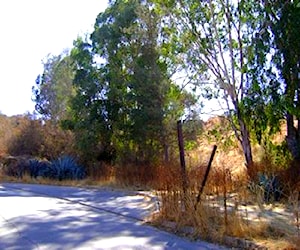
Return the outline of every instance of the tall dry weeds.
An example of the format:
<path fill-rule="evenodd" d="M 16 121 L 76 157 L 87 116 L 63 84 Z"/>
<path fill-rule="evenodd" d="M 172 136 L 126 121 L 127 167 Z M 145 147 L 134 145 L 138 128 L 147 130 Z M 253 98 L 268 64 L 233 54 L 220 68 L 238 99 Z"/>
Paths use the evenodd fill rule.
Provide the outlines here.
<path fill-rule="evenodd" d="M 161 204 L 159 213 L 155 217 L 154 222 L 163 225 L 169 225 L 169 228 L 176 232 L 195 238 L 199 238 L 216 242 L 222 242 L 225 236 L 229 236 L 243 238 L 265 237 L 264 236 L 268 227 L 268 223 L 248 223 L 253 219 L 248 217 L 247 210 L 241 208 L 245 201 L 244 193 L 247 193 L 246 185 L 247 181 L 244 177 L 239 180 L 233 177 L 228 169 L 213 169 L 210 175 L 201 200 L 195 210 L 196 199 L 199 186 L 204 175 L 204 171 L 205 167 L 198 168 L 198 172 L 194 169 L 188 172 L 190 185 L 188 191 L 185 193 L 181 190 L 180 185 L 175 185 L 170 173 L 164 172 L 164 188 L 157 193 L 161 199 Z M 171 174 L 174 178 L 174 173 Z M 246 195 L 250 198 L 249 194 Z"/>

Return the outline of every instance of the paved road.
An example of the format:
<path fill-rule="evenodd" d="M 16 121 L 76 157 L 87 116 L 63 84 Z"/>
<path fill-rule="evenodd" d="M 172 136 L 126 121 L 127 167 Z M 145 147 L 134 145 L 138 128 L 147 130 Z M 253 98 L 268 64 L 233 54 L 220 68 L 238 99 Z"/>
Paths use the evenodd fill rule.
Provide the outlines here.
<path fill-rule="evenodd" d="M 114 250 L 133 249 L 224 249 L 219 246 L 204 242 L 192 242 L 174 235 L 157 229 L 145 224 L 144 218 L 148 216 L 155 207 L 155 202 L 148 196 L 139 193 L 116 191 L 105 189 L 91 189 L 38 185 L 14 184 L 0 184 L 0 249 L 16 250 L 39 249 L 55 250 L 62 249 L 110 249 Z"/>

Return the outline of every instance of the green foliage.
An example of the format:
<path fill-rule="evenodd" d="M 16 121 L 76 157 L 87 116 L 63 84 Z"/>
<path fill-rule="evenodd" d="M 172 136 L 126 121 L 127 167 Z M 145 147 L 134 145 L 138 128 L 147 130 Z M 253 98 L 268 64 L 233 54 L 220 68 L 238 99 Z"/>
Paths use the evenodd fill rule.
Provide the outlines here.
<path fill-rule="evenodd" d="M 255 138 L 260 145 L 270 140 L 272 136 L 280 131 L 281 122 L 284 118 L 284 108 L 283 99 L 280 93 L 280 89 L 276 82 L 271 83 L 270 81 L 267 85 L 266 83 L 261 85 L 254 83 L 252 85 L 248 90 L 247 95 L 243 100 L 240 105 L 240 109 L 246 122 Z"/>
<path fill-rule="evenodd" d="M 288 149 L 287 143 L 285 142 L 282 143 L 277 145 L 268 140 L 267 142 L 266 140 L 263 146 L 264 152 L 263 158 L 261 159 L 262 163 L 267 163 L 268 165 L 266 171 L 275 172 L 280 170 L 285 169 L 290 165 L 292 158 L 292 156 Z"/>
<path fill-rule="evenodd" d="M 70 104 L 69 102 L 72 95 L 73 97 L 74 91 L 72 85 L 74 74 L 71 58 L 66 52 L 58 56 L 49 56 L 44 63 L 44 70 L 43 74 L 37 77 L 35 86 L 32 88 L 33 94 L 33 99 L 36 104 L 36 111 L 42 115 L 45 119 L 51 119 L 52 122 L 57 123 L 61 120 L 65 119 L 69 116 L 70 108 Z"/>
<path fill-rule="evenodd" d="M 214 1 L 192 1 L 156 1 L 166 14 L 165 21 L 168 25 L 176 30 L 176 32 L 167 34 L 166 39 L 173 45 L 174 53 L 178 59 L 171 61 L 180 66 L 187 73 L 190 81 L 205 99 L 222 99 L 227 108 L 223 111 L 228 114 L 234 134 L 241 145 L 245 155 L 245 159 L 248 165 L 252 165 L 252 159 L 251 146 L 249 136 L 249 129 L 246 123 L 243 114 L 240 109 L 240 105 L 246 95 L 247 89 L 250 83 L 247 78 L 250 68 L 251 62 L 255 49 L 253 45 L 259 24 L 262 19 L 261 13 L 257 12 L 258 1 L 226 1 L 222 0 Z M 233 122 L 235 118 L 239 122 Z"/>
<path fill-rule="evenodd" d="M 273 35 L 273 38 L 271 46 L 273 45 L 275 53 L 273 53 L 273 62 L 276 66 L 279 72 L 281 79 L 280 83 L 282 84 L 284 89 L 283 93 L 284 107 L 284 111 L 286 115 L 287 129 L 287 144 L 290 151 L 295 159 L 300 157 L 300 141 L 299 136 L 300 132 L 298 123 L 298 128 L 294 128 L 294 115 L 298 120 L 300 117 L 299 108 L 300 104 L 299 93 L 299 77 L 300 67 L 299 63 L 300 53 L 300 45 L 299 47 L 300 39 L 299 35 L 300 15 L 300 10 L 293 1 L 276 1 L 271 3 L 267 0 L 266 7 L 267 17 L 270 22 L 270 31 Z"/>
<path fill-rule="evenodd" d="M 107 108 L 108 116 L 111 122 L 113 131 L 113 143 L 121 155 L 135 155 L 135 160 L 142 161 L 155 158 L 159 144 L 160 133 L 163 129 L 161 124 L 163 119 L 164 92 L 167 90 L 166 81 L 163 76 L 163 72 L 158 59 L 157 45 L 156 16 L 151 13 L 146 6 L 139 5 L 137 1 L 131 1 L 130 5 L 124 3 L 120 1 L 112 5 L 104 14 L 100 14 L 97 20 L 97 25 L 92 37 L 93 42 L 99 52 L 103 51 L 103 55 L 108 61 L 107 67 L 109 79 L 109 87 L 107 91 L 107 96 L 109 104 Z M 108 16 L 115 17 L 114 22 L 106 23 Z M 106 30 L 112 30 L 109 36 L 105 35 Z M 122 153 L 123 149 L 128 152 Z"/>
<path fill-rule="evenodd" d="M 111 129 L 107 114 L 107 99 L 105 95 L 107 87 L 105 78 L 106 74 L 105 69 L 95 65 L 94 58 L 94 54 L 91 50 L 92 45 L 80 38 L 78 38 L 74 43 L 74 47 L 70 54 L 76 68 L 75 77 L 73 82 L 76 92 L 71 101 L 72 114 L 71 118 L 62 122 L 63 128 L 74 130 L 76 145 L 81 154 L 83 160 L 88 161 L 93 160 L 103 153 L 110 143 L 111 133 Z"/>
<path fill-rule="evenodd" d="M 205 132 L 204 136 L 206 137 L 209 142 L 218 145 L 218 148 L 222 149 L 225 153 L 237 147 L 235 137 L 232 131 L 229 120 L 225 117 L 219 116 L 217 120 L 217 118 L 212 118 L 212 122 L 210 123 L 214 126 L 209 126 Z"/>
<path fill-rule="evenodd" d="M 130 1 L 111 1 L 108 8 L 97 16 L 94 30 L 89 40 L 84 41 L 80 38 L 75 41 L 71 56 L 76 68 L 74 83 L 76 94 L 72 99 L 72 108 L 73 114 L 72 119 L 63 122 L 64 127 L 71 128 L 75 133 L 77 144 L 85 158 L 103 160 L 109 158 L 114 161 L 128 163 L 132 162 L 139 163 L 161 161 L 164 149 L 174 142 L 171 130 L 186 108 L 194 104 L 195 100 L 192 95 L 180 90 L 170 81 L 166 57 L 160 55 L 165 45 L 160 39 L 161 29 L 161 17 L 155 10 L 150 0 L 142 2 L 132 0 Z"/>
<path fill-rule="evenodd" d="M 185 150 L 192 150 L 196 148 L 197 148 L 199 135 L 203 133 L 203 123 L 201 120 L 197 119 L 194 116 L 194 119 L 184 121 L 183 126 L 183 133 L 185 145 Z"/>
<path fill-rule="evenodd" d="M 224 111 L 229 120 L 228 130 L 212 130 L 211 134 L 218 143 L 222 143 L 228 150 L 233 144 L 233 135 L 242 146 L 247 164 L 251 165 L 252 161 L 251 138 L 263 145 L 269 145 L 265 152 L 275 156 L 281 149 L 274 149 L 271 143 L 271 137 L 280 130 L 280 121 L 286 117 L 288 127 L 287 146 L 291 152 L 299 152 L 300 127 L 294 127 L 293 116 L 300 120 L 299 103 L 299 31 L 300 9 L 296 1 L 238 1 L 228 0 L 204 1 L 190 0 L 174 1 L 148 0 L 144 1 L 130 0 L 109 1 L 109 7 L 97 16 L 93 31 L 89 38 L 76 40 L 70 56 L 60 56 L 51 58 L 45 63 L 43 76 L 39 79 L 35 94 L 38 109 L 44 115 L 60 121 L 64 128 L 73 130 L 77 146 L 85 160 L 106 160 L 110 162 L 140 163 L 160 161 L 163 157 L 168 160 L 169 149 L 174 152 L 176 147 L 176 120 L 184 118 L 189 121 L 198 121 L 198 111 L 195 107 L 199 105 L 197 95 L 205 99 L 218 99 L 227 107 Z M 188 130 L 188 149 L 195 146 L 195 131 L 192 125 Z M 177 75 L 187 78 L 177 86 L 172 81 Z M 65 104 L 63 96 L 73 97 Z M 192 86 L 191 91 L 183 90 L 187 86 Z M 67 115 L 58 111 L 67 110 Z M 66 87 L 73 81 L 71 89 Z M 64 92 L 67 88 L 71 92 Z"/>
<path fill-rule="evenodd" d="M 254 50 L 250 57 L 249 70 L 247 78 L 251 84 L 247 88 L 246 96 L 241 104 L 241 109 L 246 119 L 248 125 L 252 130 L 257 140 L 260 144 L 265 143 L 269 143 L 270 137 L 279 131 L 281 121 L 286 118 L 287 126 L 287 145 L 294 158 L 299 156 L 299 129 L 294 127 L 294 117 L 299 118 L 299 107 L 298 78 L 300 53 L 299 46 L 299 37 L 298 33 L 299 27 L 300 11 L 292 1 L 266 1 L 256 6 L 256 14 L 262 17 L 257 23 L 257 27 L 258 33 L 256 33 L 253 45 Z"/>

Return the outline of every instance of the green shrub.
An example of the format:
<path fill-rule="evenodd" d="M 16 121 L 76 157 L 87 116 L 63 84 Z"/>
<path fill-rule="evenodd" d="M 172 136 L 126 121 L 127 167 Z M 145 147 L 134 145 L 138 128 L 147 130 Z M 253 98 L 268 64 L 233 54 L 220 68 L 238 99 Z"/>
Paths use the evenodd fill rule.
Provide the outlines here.
<path fill-rule="evenodd" d="M 30 159 L 29 162 L 29 174 L 31 177 L 32 178 L 37 178 L 38 176 L 46 178 L 49 177 L 49 173 L 51 172 L 51 163 L 47 161 L 42 161 L 35 159 Z"/>
<path fill-rule="evenodd" d="M 61 180 L 80 180 L 85 178 L 86 177 L 86 173 L 85 169 L 81 166 L 77 164 L 76 160 L 73 157 L 69 156 L 63 156 L 59 158 L 58 159 L 51 162 L 50 172 L 48 173 L 50 178 Z"/>

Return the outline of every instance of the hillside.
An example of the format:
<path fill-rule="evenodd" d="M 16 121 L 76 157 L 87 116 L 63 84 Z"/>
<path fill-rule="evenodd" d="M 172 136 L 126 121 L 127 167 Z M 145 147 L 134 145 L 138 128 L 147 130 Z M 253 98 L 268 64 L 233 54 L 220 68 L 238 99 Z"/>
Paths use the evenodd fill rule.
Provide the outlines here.
<path fill-rule="evenodd" d="M 215 155 L 212 167 L 226 169 L 230 170 L 234 175 L 245 171 L 245 168 L 243 152 L 230 126 L 229 121 L 225 117 L 217 116 L 210 119 L 203 123 L 203 132 L 199 137 L 197 143 L 197 147 L 194 149 L 186 152 L 186 159 L 188 167 L 194 167 L 206 165 L 210 157 L 214 145 L 217 145 L 218 149 Z M 256 142 L 252 142 L 252 148 L 254 161 L 258 163 L 264 160 L 265 152 L 263 148 Z M 272 142 L 277 145 L 280 145 L 282 141 L 284 141 L 286 134 L 286 124 L 282 122 L 281 131 L 272 137 Z"/>

